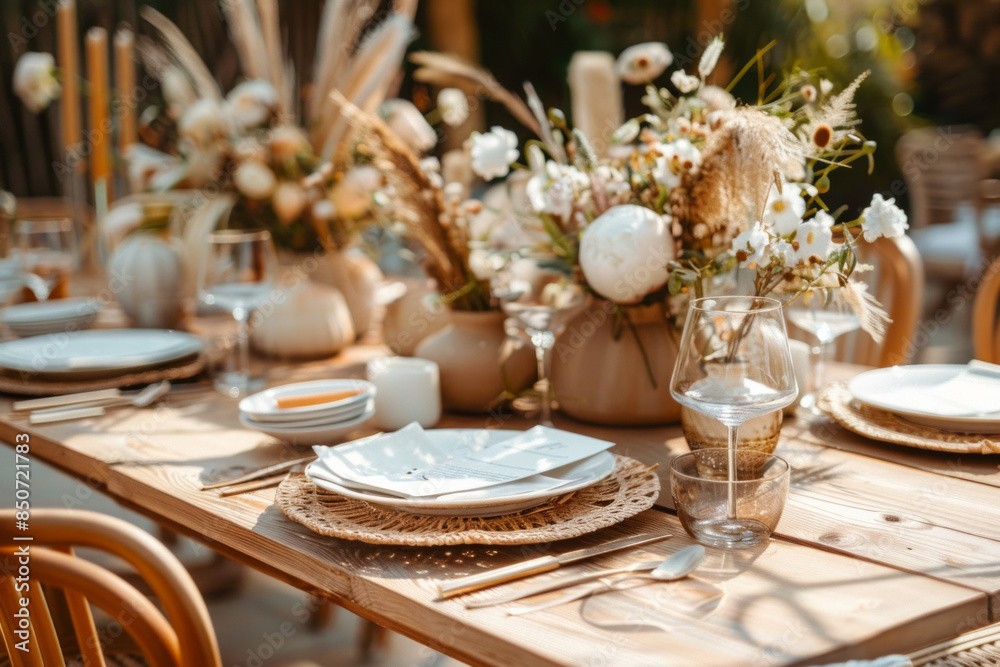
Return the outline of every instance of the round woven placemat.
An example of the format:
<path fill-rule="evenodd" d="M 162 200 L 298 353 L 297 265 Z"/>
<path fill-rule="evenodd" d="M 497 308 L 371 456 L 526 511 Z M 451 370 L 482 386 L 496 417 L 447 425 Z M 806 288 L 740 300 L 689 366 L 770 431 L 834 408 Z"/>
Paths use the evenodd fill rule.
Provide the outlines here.
<path fill-rule="evenodd" d="M 178 380 L 192 377 L 205 369 L 205 361 L 199 357 L 181 365 L 158 368 L 107 378 L 72 381 L 58 381 L 33 379 L 29 376 L 22 378 L 11 375 L 0 375 L 0 392 L 13 394 L 37 396 L 49 396 L 154 383 L 163 380 Z"/>
<path fill-rule="evenodd" d="M 1000 454 L 1000 436 L 985 436 L 981 434 L 966 434 L 944 431 L 907 421 L 891 412 L 857 402 L 844 383 L 834 383 L 822 390 L 817 400 L 818 407 L 847 429 L 869 438 L 890 443 L 923 449 L 956 453 L 983 454 Z"/>
<path fill-rule="evenodd" d="M 427 546 L 470 544 L 510 545 L 546 542 L 576 537 L 618 523 L 651 507 L 658 496 L 660 485 L 653 469 L 630 458 L 616 455 L 616 465 L 610 476 L 590 487 L 551 499 L 541 506 L 509 515 L 492 518 L 424 516 L 407 513 L 344 497 L 317 487 L 302 473 L 291 473 L 280 485 L 276 493 L 277 504 L 285 515 L 318 534 L 382 545 Z"/>

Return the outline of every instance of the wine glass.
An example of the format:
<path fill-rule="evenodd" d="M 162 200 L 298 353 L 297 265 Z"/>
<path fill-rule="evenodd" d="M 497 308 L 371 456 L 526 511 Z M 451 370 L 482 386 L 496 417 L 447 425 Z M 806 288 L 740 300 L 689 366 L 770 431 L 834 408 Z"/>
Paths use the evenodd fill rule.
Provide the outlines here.
<path fill-rule="evenodd" d="M 810 347 L 810 359 L 807 392 L 800 401 L 801 407 L 816 412 L 815 399 L 824 382 L 826 356 L 831 344 L 835 339 L 860 327 L 859 317 L 844 301 L 841 289 L 824 289 L 805 292 L 786 304 L 787 317 L 796 326 L 808 333 L 818 342 Z"/>
<path fill-rule="evenodd" d="M 237 337 L 238 362 L 236 370 L 222 373 L 215 380 L 216 389 L 235 398 L 260 388 L 264 383 L 264 377 L 251 377 L 249 357 L 249 319 L 252 311 L 267 301 L 276 282 L 277 257 L 270 233 L 265 230 L 243 230 L 227 229 L 214 232 L 208 236 L 206 250 L 199 267 L 198 278 L 199 297 L 203 303 L 230 311 L 238 324 Z"/>
<path fill-rule="evenodd" d="M 670 386 L 672 396 L 682 405 L 716 419 L 728 428 L 728 442 L 726 514 L 724 519 L 713 519 L 701 527 L 698 539 L 719 546 L 738 547 L 751 546 L 767 539 L 770 532 L 764 524 L 752 518 L 738 516 L 736 492 L 738 477 L 737 443 L 739 426 L 748 420 L 783 408 L 794 400 L 797 390 L 780 301 L 764 297 L 720 296 L 696 299 L 691 302 Z"/>
<path fill-rule="evenodd" d="M 494 257 L 494 264 L 499 266 L 491 281 L 492 292 L 499 300 L 503 310 L 530 341 L 535 350 L 538 370 L 538 380 L 536 384 L 541 400 L 540 424 L 551 427 L 551 388 L 549 378 L 551 351 L 557 335 L 564 329 L 568 321 L 586 305 L 586 295 L 582 288 L 572 280 L 570 268 L 559 258 L 549 255 L 511 253 L 498 262 Z"/>
<path fill-rule="evenodd" d="M 38 301 L 44 301 L 51 297 L 62 298 L 68 296 L 69 278 L 75 263 L 75 239 L 73 222 L 68 217 L 47 219 L 23 219 L 16 222 L 13 229 L 12 255 L 16 255 L 23 282 Z"/>

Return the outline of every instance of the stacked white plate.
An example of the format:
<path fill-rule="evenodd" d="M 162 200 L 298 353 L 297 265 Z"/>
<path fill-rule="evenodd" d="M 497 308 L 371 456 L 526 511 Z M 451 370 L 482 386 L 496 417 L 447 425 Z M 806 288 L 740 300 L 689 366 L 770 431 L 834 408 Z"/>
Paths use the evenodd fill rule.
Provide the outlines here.
<path fill-rule="evenodd" d="M 80 381 L 113 378 L 141 371 L 182 365 L 196 359 L 203 347 L 201 339 L 189 333 L 167 330 L 143 329 L 112 329 L 74 332 L 70 334 L 41 335 L 0 343 L 0 373 L 27 375 L 42 381 Z"/>
<path fill-rule="evenodd" d="M 98 300 L 90 298 L 68 298 L 37 302 L 30 302 L 6 307 L 0 310 L 0 320 L 11 332 L 20 337 L 24 337 L 54 333 L 69 332 L 87 329 L 94 321 L 102 306 Z"/>
<path fill-rule="evenodd" d="M 594 485 L 612 473 L 617 462 L 609 451 L 601 451 L 571 463 L 544 472 L 494 486 L 438 495 L 401 497 L 337 474 L 338 460 L 349 467 L 362 466 L 374 474 L 414 470 L 446 462 L 453 456 L 487 449 L 524 434 L 519 431 L 475 429 L 442 429 L 421 431 L 428 441 L 422 446 L 422 437 L 408 438 L 409 431 L 416 426 L 412 424 L 396 433 L 346 444 L 333 448 L 316 447 L 318 458 L 307 466 L 305 473 L 313 483 L 320 487 L 347 497 L 418 515 L 491 517 L 517 512 L 536 507 L 555 497 Z"/>
<path fill-rule="evenodd" d="M 911 422 L 945 431 L 978 434 L 1000 434 L 1000 366 L 974 361 L 967 365 L 933 364 L 889 367 L 861 373 L 848 382 L 848 388 L 855 399 L 862 403 L 894 413 Z"/>
<path fill-rule="evenodd" d="M 367 381 L 343 379 L 295 383 L 271 388 L 244 398 L 239 405 L 241 423 L 248 427 L 272 436 L 293 445 L 312 445 L 338 442 L 371 418 L 375 411 L 374 405 L 375 387 Z M 348 397 L 332 401 L 317 402 L 297 407 L 279 407 L 279 400 L 297 398 L 308 402 L 311 397 L 321 398 L 323 395 L 350 391 L 357 392 Z"/>

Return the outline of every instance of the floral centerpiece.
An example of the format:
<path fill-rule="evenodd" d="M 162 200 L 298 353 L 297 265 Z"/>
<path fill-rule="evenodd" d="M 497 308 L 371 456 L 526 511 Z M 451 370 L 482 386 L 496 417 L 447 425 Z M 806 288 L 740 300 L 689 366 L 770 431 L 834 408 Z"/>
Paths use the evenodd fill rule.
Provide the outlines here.
<path fill-rule="evenodd" d="M 423 217 L 439 221 L 456 271 L 444 281 L 432 272 L 451 294 L 485 294 L 490 275 L 489 252 L 511 240 L 509 231 L 496 235 L 495 230 L 516 223 L 516 244 L 529 252 L 547 252 L 564 267 L 563 289 L 584 289 L 601 299 L 616 331 L 631 330 L 639 345 L 651 389 L 665 388 L 635 326 L 644 306 L 660 307 L 671 330 L 678 334 L 690 297 L 733 290 L 761 296 L 775 295 L 786 301 L 812 298 L 818 291 L 839 289 L 858 314 L 863 329 L 878 339 L 884 334 L 888 316 L 853 276 L 866 268 L 857 261 L 856 243 L 904 234 L 907 218 L 893 202 L 876 194 L 858 218 L 830 205 L 831 172 L 861 160 L 871 169 L 875 145 L 860 133 L 852 99 L 865 74 L 839 92 L 817 73 L 795 69 L 776 85 L 761 75 L 757 104 L 739 104 L 729 90 L 764 57 L 765 48 L 724 88 L 706 83 L 724 48 L 718 37 L 709 44 L 693 72 L 673 71 L 668 88 L 651 85 L 673 62 L 665 44 L 642 44 L 624 51 L 616 62 L 619 75 L 630 84 L 647 84 L 644 102 L 649 111 L 618 128 L 606 156 L 598 158 L 587 138 L 556 109 L 546 111 L 529 85 L 527 110 L 510 92 L 494 93 L 538 134 L 524 149 L 527 164 L 514 164 L 522 157 L 514 133 L 500 126 L 471 137 L 468 143 L 472 169 L 486 180 L 504 177 L 508 195 L 498 208 L 483 207 L 477 202 L 454 203 L 454 211 L 476 212 L 476 219 L 446 218 L 440 189 L 413 164 L 399 173 L 415 175 L 415 187 L 404 200 L 433 204 Z M 481 72 L 468 73 L 459 62 L 436 56 L 419 56 L 425 81 L 483 77 Z M 493 81 L 482 89 L 497 91 Z"/>

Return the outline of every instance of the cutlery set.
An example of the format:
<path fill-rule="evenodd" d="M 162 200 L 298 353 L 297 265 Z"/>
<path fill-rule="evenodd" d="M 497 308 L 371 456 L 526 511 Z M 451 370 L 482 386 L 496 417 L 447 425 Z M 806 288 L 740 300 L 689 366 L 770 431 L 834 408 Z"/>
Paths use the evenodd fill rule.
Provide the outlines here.
<path fill-rule="evenodd" d="M 120 407 L 130 407 L 143 408 L 151 405 L 165 396 L 171 389 L 171 382 L 164 380 L 148 386 L 136 393 L 126 393 L 117 388 L 20 401 L 14 403 L 12 408 L 15 413 L 29 412 L 29 424 L 43 424 L 105 415 L 108 409 Z"/>
<path fill-rule="evenodd" d="M 693 545 L 681 549 L 664 560 L 638 562 L 625 567 L 603 570 L 558 578 L 490 599 L 464 602 L 466 610 L 500 605 L 567 588 L 579 588 L 558 597 L 539 603 L 506 608 L 509 615 L 519 615 L 551 608 L 603 592 L 619 589 L 625 583 L 640 579 L 668 582 L 685 578 L 699 566 L 707 553 L 702 545 Z M 636 546 L 649 544 L 669 538 L 670 534 L 660 535 L 642 535 L 619 539 L 602 545 L 580 549 L 556 556 L 545 556 L 495 570 L 439 584 L 439 599 L 449 598 L 558 568 L 562 565 Z M 593 585 L 579 587 L 588 583 Z"/>

